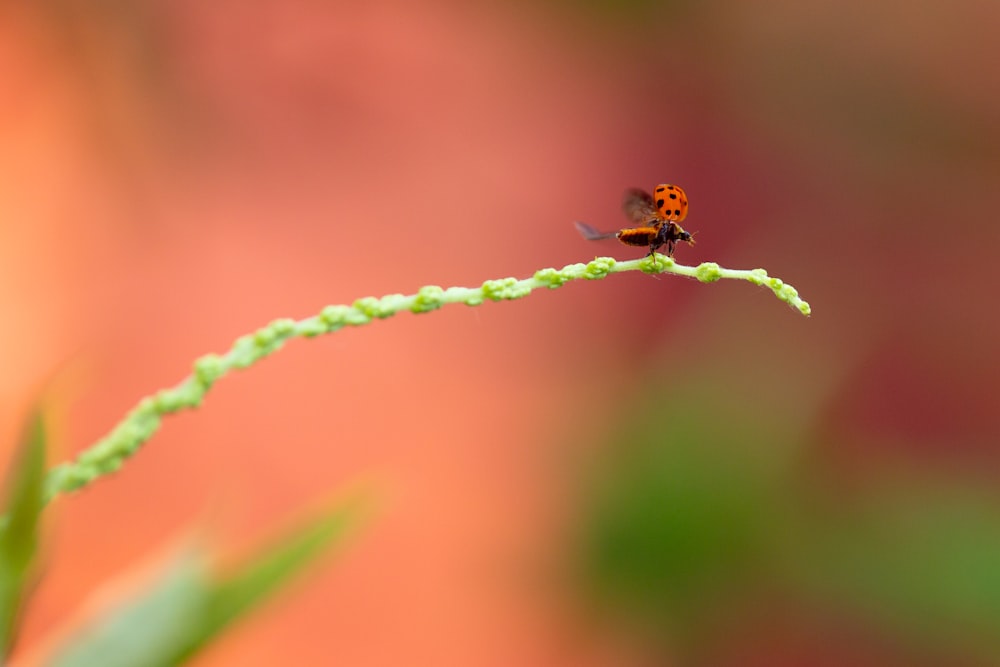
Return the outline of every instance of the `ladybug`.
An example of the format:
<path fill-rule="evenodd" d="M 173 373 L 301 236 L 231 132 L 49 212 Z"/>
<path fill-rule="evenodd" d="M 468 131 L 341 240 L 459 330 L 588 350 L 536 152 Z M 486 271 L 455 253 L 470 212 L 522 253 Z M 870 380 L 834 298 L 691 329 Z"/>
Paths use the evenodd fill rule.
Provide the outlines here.
<path fill-rule="evenodd" d="M 614 237 L 626 245 L 648 247 L 650 257 L 661 247 L 666 246 L 668 256 L 672 256 L 676 242 L 682 241 L 692 245 L 696 244 L 693 237 L 678 224 L 687 217 L 689 205 L 686 193 L 680 186 L 669 184 L 662 184 L 655 187 L 653 196 L 638 188 L 629 189 L 624 193 L 622 207 L 627 218 L 636 226 L 613 232 L 602 232 L 582 222 L 575 222 L 576 228 L 586 240 L 601 240 Z"/>

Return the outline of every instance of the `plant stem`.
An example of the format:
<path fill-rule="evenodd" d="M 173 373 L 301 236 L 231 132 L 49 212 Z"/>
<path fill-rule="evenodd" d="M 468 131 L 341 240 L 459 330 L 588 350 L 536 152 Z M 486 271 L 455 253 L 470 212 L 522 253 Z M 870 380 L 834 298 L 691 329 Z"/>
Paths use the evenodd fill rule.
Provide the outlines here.
<path fill-rule="evenodd" d="M 368 297 L 359 299 L 352 304 L 327 306 L 317 315 L 300 320 L 279 319 L 253 333 L 238 338 L 226 354 L 209 354 L 197 359 L 191 375 L 172 388 L 164 389 L 142 399 L 111 432 L 72 461 L 58 465 L 47 473 L 45 489 L 46 503 L 60 494 L 80 489 L 101 477 L 115 471 L 159 430 L 163 416 L 180 411 L 198 407 L 213 384 L 232 370 L 246 368 L 281 348 L 287 340 L 298 337 L 308 338 L 333 332 L 345 326 L 362 326 L 377 318 L 384 319 L 404 310 L 424 314 L 451 302 L 477 306 L 487 300 L 496 301 L 523 298 L 539 287 L 555 289 L 570 281 L 579 279 L 596 280 L 611 274 L 638 270 L 649 274 L 670 273 L 695 278 L 702 282 L 714 282 L 722 278 L 742 280 L 770 288 L 778 298 L 808 317 L 811 311 L 808 303 L 799 298 L 796 290 L 779 279 L 769 277 L 763 269 L 735 270 L 722 268 L 714 263 L 704 263 L 696 267 L 679 265 L 671 258 L 658 254 L 651 257 L 621 262 L 605 257 L 586 263 L 571 264 L 560 270 L 549 268 L 537 271 L 533 277 L 520 280 L 513 278 L 490 280 L 475 288 L 426 286 L 413 295 L 391 294 L 380 298 Z"/>

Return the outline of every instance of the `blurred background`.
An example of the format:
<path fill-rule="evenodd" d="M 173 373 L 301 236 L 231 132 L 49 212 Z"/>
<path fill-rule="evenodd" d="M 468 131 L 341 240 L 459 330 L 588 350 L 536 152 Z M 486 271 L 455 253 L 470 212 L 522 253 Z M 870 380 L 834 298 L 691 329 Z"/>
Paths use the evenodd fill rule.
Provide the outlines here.
<path fill-rule="evenodd" d="M 488 2 L 132 2 L 49 0 L 0 6 L 0 440 L 8 453 L 30 402 L 53 382 L 66 397 L 53 459 L 64 461 L 99 438 L 143 395 L 181 380 L 194 359 L 279 316 L 308 317 L 327 304 L 439 285 L 465 285 L 608 255 L 631 260 L 641 250 L 580 240 L 571 221 L 618 228 L 621 190 L 671 181 L 687 188 L 698 246 L 678 248 L 678 261 L 765 269 L 796 286 L 814 308 L 808 320 L 752 285 L 627 274 L 482 308 L 451 307 L 292 345 L 253 369 L 220 382 L 201 410 L 175 417 L 120 473 L 55 504 L 49 513 L 44 572 L 25 619 L 18 651 L 28 653 L 65 629 L 101 585 L 194 528 L 210 534 L 224 553 L 239 553 L 316 499 L 360 478 L 375 479 L 385 498 L 380 513 L 344 554 L 225 636 L 194 664 L 497 665 L 1000 665 L 1000 321 L 993 264 L 1000 246 L 1000 80 L 996 72 L 1000 6 L 993 0 L 745 3 L 731 0 Z"/>

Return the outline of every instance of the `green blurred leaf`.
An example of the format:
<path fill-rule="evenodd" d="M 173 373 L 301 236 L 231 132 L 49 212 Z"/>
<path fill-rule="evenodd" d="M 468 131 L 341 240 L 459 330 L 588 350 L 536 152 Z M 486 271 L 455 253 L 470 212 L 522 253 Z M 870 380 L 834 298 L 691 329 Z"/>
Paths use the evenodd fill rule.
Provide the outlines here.
<path fill-rule="evenodd" d="M 1000 657 L 1000 499 L 966 486 L 949 488 L 927 479 L 902 488 L 884 489 L 875 496 L 854 499 L 837 515 L 808 519 L 810 527 L 804 526 L 785 568 L 805 593 L 820 602 L 833 603 L 894 633 L 911 645 L 950 650 L 978 656 Z"/>
<path fill-rule="evenodd" d="M 603 613 L 629 618 L 661 636 L 668 635 L 675 651 L 687 651 L 720 624 L 720 618 L 742 598 L 746 589 L 765 578 L 770 536 L 781 517 L 780 505 L 792 446 L 792 430 L 770 413 L 728 401 L 715 390 L 688 383 L 683 394 L 650 392 L 629 402 L 630 411 L 585 483 L 577 567 L 588 596 Z"/>
<path fill-rule="evenodd" d="M 222 578 L 214 583 L 207 615 L 188 653 L 194 653 L 235 620 L 246 613 L 267 596 L 315 559 L 326 549 L 341 542 L 367 515 L 368 503 L 366 498 L 355 497 L 296 530 L 233 574 Z"/>
<path fill-rule="evenodd" d="M 7 655 L 16 637 L 16 627 L 25 598 L 25 594 L 38 544 L 38 523 L 43 504 L 42 496 L 45 465 L 46 436 L 42 416 L 38 411 L 31 416 L 17 453 L 17 460 L 11 471 L 7 486 L 6 515 L 0 529 L 0 653 Z"/>
<path fill-rule="evenodd" d="M 364 517 L 367 503 L 357 497 L 337 504 L 261 551 L 234 574 L 219 576 L 209 572 L 204 554 L 188 554 L 176 560 L 156 585 L 96 622 L 81 634 L 50 663 L 58 667 L 158 667 L 183 663 L 217 637 L 233 622 L 244 616 L 330 548 L 341 543 Z"/>
<path fill-rule="evenodd" d="M 599 15 L 603 18 L 609 17 L 627 23 L 642 25 L 647 29 L 657 29 L 661 35 L 670 35 L 679 29 L 676 24 L 699 10 L 701 3 L 697 0 L 558 0 L 558 4 L 564 4 L 574 8 L 579 8 Z M 650 23 L 651 19 L 668 15 L 671 20 Z"/>
<path fill-rule="evenodd" d="M 114 610 L 107 616 L 98 620 L 74 639 L 50 664 L 59 667 L 88 667 L 98 665 L 102 667 L 152 667 L 177 664 L 177 656 L 191 645 L 191 637 L 196 636 L 206 614 L 212 587 L 204 558 L 190 552 L 174 560 L 155 585 Z"/>

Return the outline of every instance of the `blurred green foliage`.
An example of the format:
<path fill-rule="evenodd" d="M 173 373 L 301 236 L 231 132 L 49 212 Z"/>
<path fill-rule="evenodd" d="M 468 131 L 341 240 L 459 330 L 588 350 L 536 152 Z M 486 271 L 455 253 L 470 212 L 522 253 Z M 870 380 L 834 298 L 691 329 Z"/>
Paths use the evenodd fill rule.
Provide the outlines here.
<path fill-rule="evenodd" d="M 678 14 L 684 15 L 695 10 L 701 3 L 696 0 L 576 0 L 568 1 L 562 0 L 563 3 L 573 5 L 605 16 L 638 23 L 647 19 L 651 16 L 667 13 L 676 18 Z M 661 27 L 665 33 L 669 33 L 675 26 L 671 22 Z"/>
<path fill-rule="evenodd" d="M 42 415 L 36 411 L 29 420 L 6 485 L 5 519 L 0 529 L 0 654 L 8 655 L 16 637 L 16 629 L 32 573 L 31 566 L 37 550 L 38 538 L 38 525 L 43 503 L 42 495 L 45 470 L 46 435 Z"/>
<path fill-rule="evenodd" d="M 220 574 L 208 567 L 209 555 L 204 549 L 192 549 L 172 561 L 156 582 L 101 618 L 92 619 L 85 630 L 66 644 L 51 665 L 93 665 L 130 667 L 180 664 L 201 650 L 234 622 L 249 613 L 333 546 L 340 545 L 368 514 L 368 497 L 358 494 L 334 504 L 257 553 L 238 569 Z M 40 411 L 31 416 L 7 481 L 5 512 L 0 525 L 0 648 L 4 657 L 10 654 L 36 568 L 39 538 L 39 523 L 44 504 L 46 432 Z"/>
<path fill-rule="evenodd" d="M 686 393 L 650 393 L 628 404 L 628 414 L 589 476 L 585 497 L 585 518 L 581 533 L 581 568 L 587 588 L 602 609 L 625 614 L 654 630 L 665 629 L 672 643 L 684 638 L 696 645 L 728 599 L 740 598 L 747 586 L 765 576 L 772 534 L 781 522 L 781 491 L 790 453 L 787 432 L 767 413 L 729 405 L 726 419 L 706 414 L 701 405 L 711 403 L 712 387 L 699 391 L 688 385 Z M 747 432 L 769 435 L 771 447 L 755 447 L 747 441 Z"/>
<path fill-rule="evenodd" d="M 233 573 L 218 575 L 207 566 L 207 554 L 196 550 L 179 556 L 161 575 L 158 582 L 93 622 L 67 645 L 51 664 L 61 667 L 101 665 L 105 667 L 154 667 L 181 664 L 205 647 L 232 623 L 247 614 L 331 547 L 341 544 L 366 513 L 366 504 L 360 497 L 336 504 L 259 552 L 247 563 Z"/>
<path fill-rule="evenodd" d="M 920 479 L 886 481 L 880 489 L 844 501 L 836 513 L 825 513 L 822 521 L 813 521 L 800 532 L 807 537 L 786 548 L 788 572 L 797 584 L 797 589 L 814 600 L 847 609 L 865 621 L 890 630 L 907 645 L 963 654 L 993 661 L 1000 659 L 1000 500 L 992 493 L 950 480 Z"/>
<path fill-rule="evenodd" d="M 840 486 L 811 450 L 810 428 L 788 428 L 779 414 L 742 405 L 736 392 L 675 377 L 670 390 L 647 388 L 642 397 L 626 403 L 619 423 L 585 480 L 575 564 L 587 594 L 598 613 L 627 620 L 663 649 L 690 661 L 705 647 L 723 643 L 733 624 L 758 622 L 770 599 L 786 599 L 816 622 L 802 618 L 803 627 L 826 627 L 830 617 L 869 629 L 903 651 L 948 656 L 953 660 L 1000 660 L 1000 499 L 970 482 L 927 474 L 916 480 L 880 475 L 867 487 Z"/>

